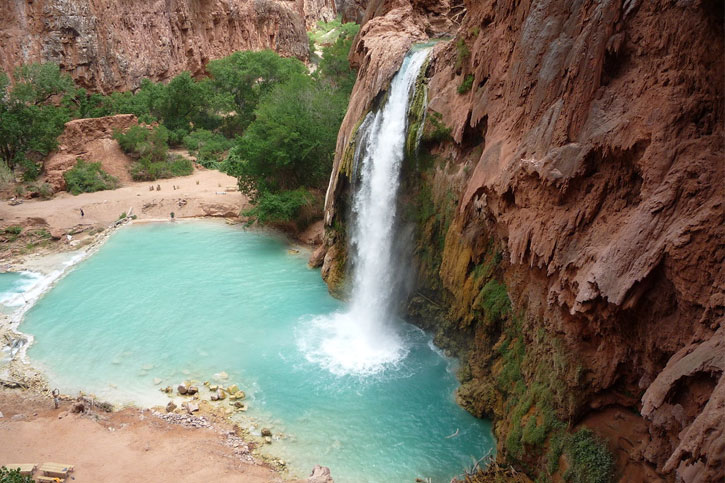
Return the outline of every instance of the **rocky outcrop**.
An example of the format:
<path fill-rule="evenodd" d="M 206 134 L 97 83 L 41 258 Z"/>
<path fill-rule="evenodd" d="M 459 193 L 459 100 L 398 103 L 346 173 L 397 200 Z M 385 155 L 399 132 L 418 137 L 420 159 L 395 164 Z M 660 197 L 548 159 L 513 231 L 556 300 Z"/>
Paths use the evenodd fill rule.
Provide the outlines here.
<path fill-rule="evenodd" d="M 297 10 L 303 19 L 304 19 L 307 30 L 311 30 L 315 28 L 318 21 L 329 22 L 336 19 L 337 15 L 336 5 L 334 1 L 330 0 L 295 0 Z"/>
<path fill-rule="evenodd" d="M 65 191 L 66 185 L 63 175 L 66 171 L 74 167 L 78 158 L 88 162 L 100 162 L 103 170 L 125 183 L 131 180 L 128 170 L 132 160 L 122 152 L 117 142 L 111 138 L 115 130 L 123 131 L 137 123 L 136 116 L 129 114 L 124 114 L 99 118 L 77 119 L 66 123 L 64 133 L 58 138 L 59 148 L 44 161 L 45 181 L 50 184 L 54 191 Z"/>
<path fill-rule="evenodd" d="M 162 82 L 186 70 L 195 75 L 202 75 L 207 62 L 240 50 L 273 49 L 282 55 L 306 59 L 309 53 L 305 24 L 334 16 L 334 5 L 331 0 L 301 0 L 294 2 L 279 0 L 182 0 L 156 1 L 132 0 L 121 2 L 106 0 L 96 1 L 36 0 L 31 2 L 17 1 L 5 2 L 0 20 L 0 69 L 9 71 L 19 64 L 34 62 L 56 62 L 82 86 L 104 92 L 137 88 L 144 77 Z"/>
<path fill-rule="evenodd" d="M 709 482 L 725 474 L 722 408 L 723 370 L 720 359 L 725 311 L 723 168 L 723 104 L 725 69 L 723 46 L 723 12 L 719 2 L 649 2 L 481 1 L 459 5 L 421 0 L 379 0 L 371 2 L 351 59 L 361 70 L 339 138 L 335 167 L 326 202 L 326 223 L 331 227 L 344 221 L 348 180 L 339 170 L 360 118 L 377 102 L 411 43 L 449 31 L 455 38 L 435 46 L 427 73 L 429 108 L 423 141 L 424 159 L 405 173 L 410 205 L 419 207 L 416 261 L 420 271 L 419 292 L 410 304 L 411 319 L 437 332 L 436 342 L 459 352 L 465 363 L 459 400 L 475 413 L 493 415 L 501 453 L 532 474 L 545 473 L 546 441 L 535 437 L 550 408 L 571 428 L 590 425 L 597 432 L 598 415 L 630 410 L 642 413 L 637 420 L 651 441 L 643 451 L 624 451 L 632 464 L 655 469 L 660 478 Z M 323 275 L 343 259 L 344 240 L 329 230 Z M 624 416 L 606 421 L 611 428 L 633 422 Z M 613 438 L 607 442 L 615 454 L 624 443 Z"/>
<path fill-rule="evenodd" d="M 335 0 L 335 6 L 337 12 L 344 22 L 354 22 L 360 24 L 363 22 L 368 0 Z"/>

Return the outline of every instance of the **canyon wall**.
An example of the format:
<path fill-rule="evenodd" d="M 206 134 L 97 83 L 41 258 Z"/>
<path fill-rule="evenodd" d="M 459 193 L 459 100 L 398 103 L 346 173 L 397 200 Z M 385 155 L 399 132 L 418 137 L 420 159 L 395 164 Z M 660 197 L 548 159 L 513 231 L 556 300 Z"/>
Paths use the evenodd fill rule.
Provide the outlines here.
<path fill-rule="evenodd" d="M 106 0 L 3 0 L 0 9 L 0 68 L 8 72 L 21 63 L 40 62 L 56 62 L 82 86 L 102 92 L 137 88 L 144 77 L 163 82 L 184 71 L 197 75 L 203 74 L 206 63 L 239 50 L 273 49 L 282 55 L 306 59 L 309 53 L 306 25 L 314 25 L 317 20 L 332 20 L 336 14 L 333 0 L 129 0 L 121 2 Z"/>
<path fill-rule="evenodd" d="M 411 123 L 425 123 L 420 150 L 408 150 L 400 212 L 417 234 L 413 262 L 418 273 L 417 289 L 406 305 L 409 319 L 435 332 L 437 343 L 463 359 L 458 401 L 476 415 L 493 417 L 501 456 L 533 476 L 548 478 L 576 469 L 576 450 L 567 451 L 563 436 L 587 427 L 603 438 L 617 465 L 615 476 L 625 481 L 716 481 L 725 475 L 725 236 L 723 116 L 725 65 L 723 47 L 723 2 L 712 0 L 682 2 L 621 0 L 567 2 L 563 0 L 434 2 L 426 0 L 372 0 L 350 57 L 360 72 L 339 137 L 335 165 L 326 200 L 326 251 L 322 272 L 333 292 L 342 292 L 347 262 L 344 228 L 346 221 L 356 129 L 362 117 L 381 102 L 389 81 L 412 43 L 441 36 L 418 87 L 428 86 L 428 111 L 410 113 Z"/>

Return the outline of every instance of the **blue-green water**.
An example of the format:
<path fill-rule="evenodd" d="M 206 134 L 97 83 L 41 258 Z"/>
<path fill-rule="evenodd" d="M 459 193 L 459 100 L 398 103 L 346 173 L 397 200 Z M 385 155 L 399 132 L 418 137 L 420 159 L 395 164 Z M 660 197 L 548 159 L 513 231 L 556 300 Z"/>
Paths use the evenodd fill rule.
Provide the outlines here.
<path fill-rule="evenodd" d="M 305 254 L 291 254 L 284 241 L 269 235 L 210 222 L 134 225 L 118 231 L 99 252 L 77 266 L 29 311 L 19 330 L 36 335 L 28 356 L 44 366 L 52 383 L 68 393 L 82 389 L 112 401 L 165 405 L 167 398 L 156 383 L 174 385 L 191 378 L 203 382 L 222 370 L 247 393 L 248 415 L 288 438 L 273 442 L 268 450 L 286 460 L 294 474 L 305 476 L 315 464 L 329 466 L 336 481 L 365 482 L 412 481 L 417 477 L 431 477 L 435 481 L 447 481 L 494 446 L 488 421 L 475 419 L 455 404 L 453 396 L 457 383 L 453 374 L 453 362 L 433 350 L 429 335 L 399 320 L 396 327 L 409 350 L 405 359 L 372 376 L 335 375 L 313 361 L 303 340 L 314 327 L 315 317 L 343 310 L 345 305 L 329 296 L 318 271 L 307 268 Z"/>

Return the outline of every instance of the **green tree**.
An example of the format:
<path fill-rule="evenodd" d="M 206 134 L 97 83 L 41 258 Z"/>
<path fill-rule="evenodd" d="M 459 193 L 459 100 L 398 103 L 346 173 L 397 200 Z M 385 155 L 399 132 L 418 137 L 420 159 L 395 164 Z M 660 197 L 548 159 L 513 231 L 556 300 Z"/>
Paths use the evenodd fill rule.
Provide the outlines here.
<path fill-rule="evenodd" d="M 260 104 L 256 112 L 256 118 L 232 150 L 225 165 L 228 173 L 239 178 L 241 190 L 254 200 L 263 192 L 277 192 L 291 190 L 301 187 L 321 187 L 326 183 L 333 159 L 338 129 L 346 110 L 346 99 L 334 93 L 329 86 L 314 82 L 310 77 L 300 75 L 274 89 Z"/>
<path fill-rule="evenodd" d="M 346 23 L 339 26 L 339 34 L 336 40 L 333 44 L 323 48 L 323 55 L 320 64 L 320 73 L 324 79 L 331 81 L 347 95 L 351 93 L 353 87 L 356 79 L 357 71 L 351 67 L 348 58 L 352 43 L 360 28 L 360 26 L 354 23 Z"/>
<path fill-rule="evenodd" d="M 18 67 L 13 76 L 13 87 L 11 87 L 8 76 L 0 73 L 0 157 L 10 169 L 14 169 L 16 165 L 21 164 L 30 170 L 38 170 L 35 159 L 46 155 L 57 146 L 57 138 L 62 132 L 65 124 L 71 117 L 67 108 L 56 105 L 52 102 L 74 88 L 72 81 L 67 75 L 61 74 L 57 64 L 32 64 Z"/>
<path fill-rule="evenodd" d="M 215 89 L 217 94 L 216 101 L 217 107 L 233 114 L 225 117 L 225 130 L 228 135 L 239 134 L 254 120 L 254 112 L 261 98 L 277 85 L 285 82 L 294 76 L 306 74 L 306 68 L 303 63 L 296 59 L 284 58 L 269 50 L 255 52 L 249 51 L 237 52 L 225 58 L 208 62 L 207 70 L 211 76 L 211 86 Z"/>

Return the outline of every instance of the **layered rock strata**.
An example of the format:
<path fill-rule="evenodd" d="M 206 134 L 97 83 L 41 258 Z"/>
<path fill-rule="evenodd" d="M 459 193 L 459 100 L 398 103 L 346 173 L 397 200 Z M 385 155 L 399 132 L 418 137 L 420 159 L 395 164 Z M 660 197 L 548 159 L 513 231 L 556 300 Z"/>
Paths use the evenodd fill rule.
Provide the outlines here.
<path fill-rule="evenodd" d="M 408 308 L 411 319 L 437 332 L 437 343 L 457 352 L 465 361 L 459 401 L 475 414 L 494 416 L 500 453 L 533 475 L 551 475 L 551 436 L 562 421 L 572 431 L 585 426 L 606 437 L 623 479 L 715 481 L 725 474 L 725 419 L 723 413 L 723 321 L 725 317 L 725 244 L 723 95 L 725 74 L 723 39 L 723 8 L 717 1 L 645 2 L 486 1 L 457 4 L 419 0 L 378 0 L 371 3 L 351 58 L 361 69 L 339 138 L 335 167 L 326 202 L 327 240 L 323 274 L 336 286 L 344 280 L 345 241 L 338 227 L 345 224 L 349 179 L 344 167 L 360 118 L 378 103 L 410 44 L 448 32 L 453 38 L 435 46 L 426 79 L 429 100 L 422 151 L 406 172 L 408 205 L 419 209 L 407 218 L 418 227 L 415 261 L 421 276 Z M 641 436 L 641 442 L 625 437 L 628 432 Z"/>
<path fill-rule="evenodd" d="M 23 63 L 38 62 L 56 62 L 82 86 L 104 92 L 137 88 L 144 77 L 163 82 L 184 71 L 197 75 L 203 74 L 206 63 L 239 50 L 273 49 L 282 55 L 306 59 L 309 53 L 305 24 L 334 18 L 334 3 L 330 0 L 217 0 L 207 1 L 193 0 L 149 1 L 135 0 L 117 2 L 106 0 L 36 0 L 31 2 L 6 1 L 0 18 L 0 68 L 6 72 Z"/>

